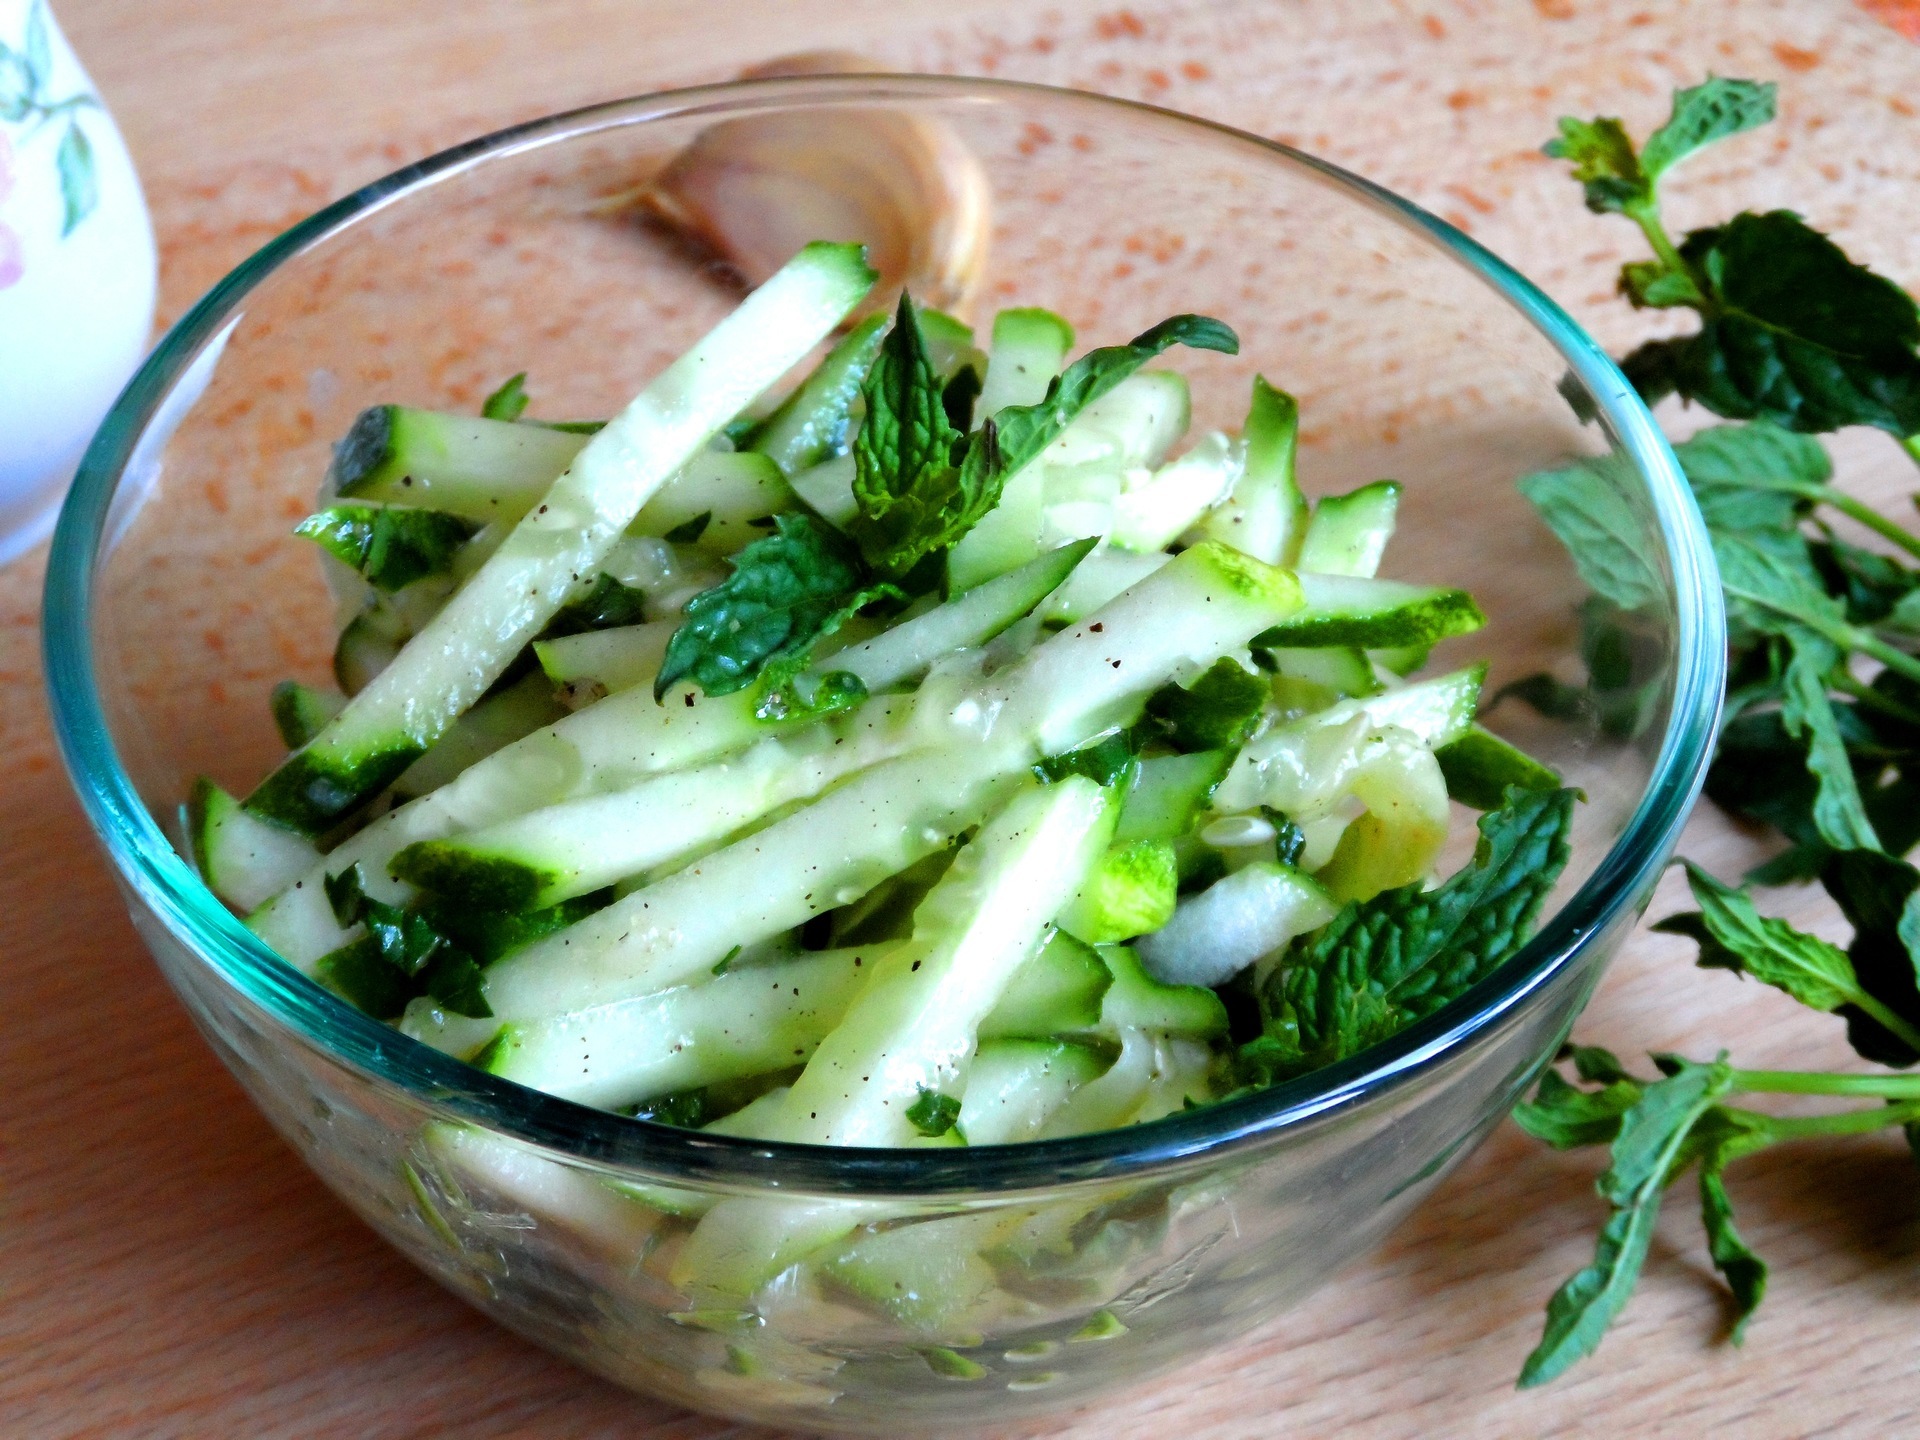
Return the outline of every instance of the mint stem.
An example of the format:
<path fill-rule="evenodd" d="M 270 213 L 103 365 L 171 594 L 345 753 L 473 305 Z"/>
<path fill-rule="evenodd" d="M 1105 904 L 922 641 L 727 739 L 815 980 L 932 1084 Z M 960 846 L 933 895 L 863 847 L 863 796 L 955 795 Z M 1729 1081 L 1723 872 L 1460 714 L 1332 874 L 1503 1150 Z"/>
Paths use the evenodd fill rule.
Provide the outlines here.
<path fill-rule="evenodd" d="M 1787 1140 L 1812 1137 L 1862 1134 L 1892 1126 L 1908 1124 L 1920 1119 L 1920 1099 L 1879 1107 L 1868 1107 L 1827 1115 L 1803 1117 L 1757 1116 L 1763 1121 L 1768 1140 Z M 1757 1112 L 1735 1111 L 1744 1115 L 1753 1115 Z"/>
<path fill-rule="evenodd" d="M 1823 485 L 1808 488 L 1819 493 L 1811 497 L 1822 501 L 1914 556 L 1920 557 L 1920 539 L 1856 499 L 1828 486 Z M 1906 446 L 1913 446 L 1920 436 L 1901 442 Z M 1916 460 L 1920 460 L 1920 450 L 1913 450 Z"/>
<path fill-rule="evenodd" d="M 1748 1092 L 1848 1096 L 1871 1096 L 1877 1098 L 1920 1101 L 1920 1075 L 1853 1075 L 1832 1073 L 1734 1069 L 1731 1076 L 1733 1089 Z"/>

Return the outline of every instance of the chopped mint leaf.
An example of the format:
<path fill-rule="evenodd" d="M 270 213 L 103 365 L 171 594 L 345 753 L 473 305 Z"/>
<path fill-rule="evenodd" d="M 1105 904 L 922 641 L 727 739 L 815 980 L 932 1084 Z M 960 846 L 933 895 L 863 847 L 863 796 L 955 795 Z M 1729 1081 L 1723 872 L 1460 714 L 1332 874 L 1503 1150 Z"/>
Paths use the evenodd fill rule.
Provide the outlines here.
<path fill-rule="evenodd" d="M 359 922 L 365 912 L 366 900 L 360 868 L 357 864 L 336 875 L 328 873 L 323 880 L 323 888 L 337 924 L 344 928 Z"/>
<path fill-rule="evenodd" d="M 661 1095 L 638 1105 L 633 1112 L 635 1118 L 688 1129 L 701 1128 L 710 1118 L 707 1092 L 702 1087 Z"/>
<path fill-rule="evenodd" d="M 447 1009 L 468 1018 L 491 1018 L 494 1014 L 485 997 L 483 972 L 472 958 L 456 950 L 442 950 L 425 975 L 426 992 Z"/>
<path fill-rule="evenodd" d="M 883 583 L 860 588 L 823 617 L 812 635 L 802 644 L 789 645 L 769 657 L 759 675 L 761 699 L 755 711 L 761 719 L 772 721 L 805 714 L 825 715 L 849 708 L 867 697 L 867 689 L 858 676 L 846 671 L 830 671 L 818 676 L 807 674 L 814 645 L 833 634 L 862 609 L 880 602 L 905 600 L 903 592 L 893 584 Z"/>
<path fill-rule="evenodd" d="M 1182 753 L 1239 747 L 1249 737 L 1272 693 L 1266 679 L 1249 672 L 1231 657 L 1222 657 L 1188 686 L 1169 684 L 1153 694 L 1145 704 L 1148 719 L 1162 731 L 1167 742 Z"/>
<path fill-rule="evenodd" d="M 908 1121 L 920 1135 L 931 1138 L 944 1135 L 952 1129 L 960 1114 L 961 1106 L 959 1099 L 922 1087 L 919 1091 L 918 1097 L 906 1113 Z"/>
<path fill-rule="evenodd" d="M 829 621 L 840 615 L 863 581 L 859 556 L 837 530 L 809 515 L 791 512 L 776 517 L 776 533 L 751 543 L 734 558 L 730 577 L 687 603 L 685 620 L 670 640 L 654 689 L 657 699 L 682 677 L 693 679 L 710 697 L 731 693 L 751 684 L 771 659 L 805 653 Z"/>
<path fill-rule="evenodd" d="M 505 421 L 518 421 L 529 406 L 530 400 L 525 388 L 526 372 L 519 372 L 512 376 L 485 398 L 481 411 L 483 418 Z"/>
<path fill-rule="evenodd" d="M 1414 883 L 1344 907 L 1335 919 L 1291 950 L 1260 997 L 1266 1020 L 1263 1037 L 1242 1049 L 1242 1064 L 1256 1084 L 1300 1074 L 1349 1057 L 1442 1008 L 1492 973 L 1523 944 L 1543 903 L 1569 858 L 1568 837 L 1576 791 L 1510 792 L 1505 807 L 1481 816 L 1481 839 L 1473 862 L 1433 891 Z"/>
<path fill-rule="evenodd" d="M 315 964 L 315 979 L 374 1019 L 391 1020 L 399 1016 L 413 993 L 406 977 L 383 960 L 378 943 L 370 936 L 361 936 L 324 956 Z"/>
<path fill-rule="evenodd" d="M 622 582 L 610 574 L 601 571 L 586 595 L 564 606 L 549 624 L 545 633 L 550 637 L 554 637 L 641 624 L 646 616 L 644 591 Z"/>
<path fill-rule="evenodd" d="M 323 510 L 301 521 L 294 533 L 311 540 L 356 570 L 377 589 L 393 592 L 422 578 L 446 573 L 456 552 L 474 532 L 474 525 L 460 517 L 431 510 L 343 503 Z"/>

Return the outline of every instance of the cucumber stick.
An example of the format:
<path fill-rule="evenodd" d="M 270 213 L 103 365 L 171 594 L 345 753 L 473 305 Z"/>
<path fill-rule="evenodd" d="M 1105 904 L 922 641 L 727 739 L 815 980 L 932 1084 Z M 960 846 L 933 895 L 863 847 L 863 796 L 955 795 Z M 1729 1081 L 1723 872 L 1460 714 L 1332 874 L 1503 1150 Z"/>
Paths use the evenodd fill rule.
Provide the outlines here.
<path fill-rule="evenodd" d="M 658 673 L 667 645 L 680 623 L 677 618 L 593 631 L 533 642 L 533 650 L 547 678 L 556 684 L 598 684 L 610 692 L 630 689 L 651 682 Z"/>
<path fill-rule="evenodd" d="M 1009 405 L 1037 405 L 1064 367 L 1075 337 L 1072 327 L 1061 317 L 1041 309 L 1006 309 L 996 315 L 986 376 L 976 404 L 976 415 L 988 419 Z M 958 593 L 1030 561 L 1040 550 L 1041 511 L 1044 500 L 1044 473 L 1041 465 L 1030 463 L 1005 480 L 998 503 L 951 551 L 948 562 L 949 587 Z"/>
<path fill-rule="evenodd" d="M 405 900 L 412 890 L 387 874 L 391 858 L 405 846 L 495 824 L 581 795 L 626 788 L 652 775 L 698 765 L 767 737 L 768 726 L 757 719 L 750 690 L 712 700 L 682 686 L 659 705 L 645 689 L 620 692 L 531 734 L 467 768 L 453 782 L 393 810 L 346 840 L 298 880 L 247 917 L 248 927 L 296 968 L 310 974 L 315 961 L 352 938 L 334 922 L 323 881 L 359 864 L 368 893 L 392 904 Z"/>
<path fill-rule="evenodd" d="M 1303 789 L 1312 788 L 1317 793 L 1338 793 L 1359 737 L 1389 727 L 1408 732 L 1429 750 L 1437 750 L 1466 734 L 1472 725 L 1485 673 L 1484 664 L 1431 680 L 1344 701 L 1260 735 L 1244 747 L 1214 796 L 1215 807 L 1227 812 L 1248 811 L 1265 803 L 1286 811 L 1296 822 L 1304 819 L 1297 806 Z"/>
<path fill-rule="evenodd" d="M 1099 953 L 1057 929 L 1038 952 L 1017 970 L 996 1005 L 978 1027 L 979 1040 L 1042 1038 L 1095 1032 L 1101 1021 L 1103 999 L 1113 982 L 1113 974 Z"/>
<path fill-rule="evenodd" d="M 318 853 L 305 838 L 261 820 L 244 810 L 237 799 L 205 778 L 196 781 L 183 817 L 190 855 L 210 889 L 223 901 L 243 912 L 252 909 L 311 869 L 318 860 Z"/>
<path fill-rule="evenodd" d="M 1135 948 L 1151 975 L 1167 983 L 1189 986 L 1218 986 L 1297 936 L 1330 922 L 1338 908 L 1317 881 L 1285 865 L 1267 860 L 1248 865 L 1229 874 L 1204 891 L 1183 900 L 1164 929 L 1140 939 Z"/>
<path fill-rule="evenodd" d="M 1099 1077 L 1107 1062 L 1092 1048 L 1070 1042 L 1047 1040 L 1003 1040 L 982 1044 L 969 1069 L 957 1126 L 970 1146 L 1015 1143 L 1033 1138 L 1077 1088 Z"/>
<path fill-rule="evenodd" d="M 1254 647 L 1263 649 L 1347 647 L 1368 648 L 1429 646 L 1441 640 L 1478 631 L 1487 620 L 1467 591 L 1415 585 L 1367 577 L 1301 571 L 1299 578 L 1305 601 L 1302 610 L 1254 639 Z"/>
<path fill-rule="evenodd" d="M 1463 735 L 1439 748 L 1436 754 L 1451 797 L 1476 809 L 1493 810 L 1504 804 L 1506 790 L 1514 785 L 1526 790 L 1553 789 L 1562 783 L 1558 773 L 1477 723 Z"/>
<path fill-rule="evenodd" d="M 854 406 L 867 373 L 882 344 L 887 326 L 886 315 L 870 316 L 847 333 L 799 386 L 747 436 L 741 448 L 767 456 L 787 475 L 794 475 L 846 451 Z"/>
<path fill-rule="evenodd" d="M 330 490 L 342 497 L 426 507 L 484 522 L 514 520 L 531 508 L 585 447 L 589 436 L 519 423 L 383 404 L 362 412 L 336 450 L 329 474 Z"/>
<path fill-rule="evenodd" d="M 1034 733 L 1043 754 L 1058 754 L 1124 717 L 1119 714 L 1184 667 L 1201 669 L 1297 611 L 1303 602 L 1300 585 L 1291 573 L 1270 567 L 1216 542 L 1201 542 L 1158 569 L 1084 621 L 1058 633 L 990 684 L 988 704 L 1005 705 L 997 725 Z"/>
<path fill-rule="evenodd" d="M 1049 916 L 1064 902 L 1106 832 L 1109 794 L 1082 777 L 1073 777 L 1054 785 L 1027 790 L 984 826 L 917 912 L 914 937 L 881 961 L 843 1020 L 811 1059 L 785 1099 L 777 1138 L 805 1143 L 900 1146 L 916 1133 L 907 1113 L 924 1091 L 954 1095 L 961 1087 L 979 1027 L 1021 966 L 1040 946 Z M 750 1295 L 788 1264 L 859 1226 L 863 1218 L 855 1206 L 732 1197 L 705 1215 L 677 1259 L 670 1278 L 708 1293 Z"/>
<path fill-rule="evenodd" d="M 935 765 L 916 753 L 865 771 L 812 804 L 626 896 L 586 919 L 498 961 L 486 971 L 485 996 L 502 1020 L 538 1018 L 642 995 L 704 976 L 737 945 L 750 946 L 858 897 L 873 885 L 947 844 L 1022 780 L 1003 758 L 985 749 Z"/>
<path fill-rule="evenodd" d="M 1256 375 L 1252 385 L 1252 399 L 1242 438 L 1245 444 L 1244 468 L 1227 499 L 1200 522 L 1201 533 L 1271 564 L 1290 567 L 1297 563 L 1309 518 L 1308 507 L 1295 478 L 1299 407 L 1293 397 Z"/>
<path fill-rule="evenodd" d="M 1297 561 L 1300 570 L 1331 575 L 1370 577 L 1376 573 L 1395 526 L 1401 487 L 1394 481 L 1378 481 L 1341 496 L 1327 496 L 1317 503 L 1307 526 Z"/>
<path fill-rule="evenodd" d="M 906 1113 L 920 1092 L 955 1093 L 976 1042 L 976 1032 L 1024 962 L 1039 950 L 1049 922 L 1077 883 L 1108 830 L 1112 797 L 1088 779 L 1074 776 L 1059 784 L 1026 790 L 986 824 L 916 911 L 913 938 L 881 960 L 861 995 L 794 1084 L 786 1103 L 783 1138 L 803 1143 L 873 1146 L 902 1144 L 915 1133 Z"/>
<path fill-rule="evenodd" d="M 870 692 L 878 692 L 922 675 L 933 662 L 959 649 L 980 646 L 1038 606 L 1066 580 L 1093 548 L 1093 541 L 1081 541 L 1049 552 L 872 639 L 834 654 L 820 669 L 854 674 Z"/>
<path fill-rule="evenodd" d="M 488 1072 L 562 1098 L 604 1108 L 632 1105 L 671 1092 L 783 1069 L 804 1062 L 841 1019 L 883 953 L 882 949 L 828 951 L 776 963 L 752 966 L 638 998 L 543 1020 L 505 1025 L 474 1062 Z M 430 1044 L 449 1031 L 423 1016 L 407 1031 Z"/>
<path fill-rule="evenodd" d="M 1178 866 L 1171 844 L 1165 840 L 1143 839 L 1111 845 L 1095 858 L 1057 919 L 1062 930 L 1087 944 L 1098 945 L 1123 940 L 1158 929 L 1173 915 L 1177 898 Z"/>
<path fill-rule="evenodd" d="M 489 686 L 601 561 L 650 497 L 738 411 L 786 372 L 863 297 L 875 277 L 856 245 L 810 245 L 661 375 L 587 444 L 486 563 L 389 665 L 310 743 L 283 763 L 249 798 L 249 807 L 294 829 L 313 833 L 335 822 L 396 778 Z"/>
<path fill-rule="evenodd" d="M 793 801 L 808 799 L 847 776 L 916 748 L 908 697 L 879 700 L 846 716 L 787 738 L 771 737 L 711 765 L 661 774 L 629 789 L 582 797 L 454 837 L 417 842 L 398 852 L 387 867 L 393 876 L 469 905 L 514 911 L 541 909 L 659 867 L 724 839 L 730 833 Z"/>
<path fill-rule="evenodd" d="M 1110 543 L 1140 553 L 1156 553 L 1176 540 L 1234 488 L 1245 466 L 1245 446 L 1217 431 L 1204 436 L 1182 456 L 1127 484 L 1111 503 Z"/>

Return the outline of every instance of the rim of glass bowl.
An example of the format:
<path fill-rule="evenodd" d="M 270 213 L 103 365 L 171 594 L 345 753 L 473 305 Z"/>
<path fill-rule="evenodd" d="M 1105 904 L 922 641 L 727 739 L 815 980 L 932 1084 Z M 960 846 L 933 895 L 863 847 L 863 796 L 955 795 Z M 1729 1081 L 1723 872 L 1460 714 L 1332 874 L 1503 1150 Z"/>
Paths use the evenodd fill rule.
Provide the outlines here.
<path fill-rule="evenodd" d="M 1553 302 L 1504 262 L 1448 224 L 1366 180 L 1282 144 L 1159 107 L 1053 87 L 976 79 L 875 75 L 738 82 L 666 92 L 596 105 L 516 126 L 439 153 L 355 191 L 277 237 L 219 282 L 168 331 L 119 397 L 88 449 L 58 523 L 45 583 L 44 646 L 56 738 L 88 816 L 127 883 L 228 983 L 318 1048 L 459 1118 L 587 1161 L 638 1168 L 660 1178 L 749 1189 L 924 1195 L 1011 1192 L 1174 1172 L 1271 1139 L 1310 1118 L 1379 1097 L 1455 1054 L 1517 1010 L 1641 894 L 1674 840 L 1703 779 L 1724 681 L 1724 620 L 1713 561 L 1692 497 L 1653 419 L 1601 348 Z M 285 965 L 215 898 L 168 842 L 119 762 L 93 678 L 90 626 L 95 566 L 119 479 L 140 438 L 188 366 L 237 314 L 248 293 L 279 265 L 367 215 L 484 162 L 615 127 L 807 99 L 963 102 L 968 99 L 1128 112 L 1217 144 L 1239 144 L 1309 173 L 1451 254 L 1541 330 L 1596 399 L 1601 417 L 1644 476 L 1673 571 L 1678 642 L 1672 714 L 1649 785 L 1626 829 L 1585 884 L 1501 970 L 1466 997 L 1362 1055 L 1289 1083 L 1142 1126 L 1065 1139 L 969 1150 L 860 1150 L 739 1140 L 666 1127 L 562 1101 L 479 1072 L 366 1016 Z"/>

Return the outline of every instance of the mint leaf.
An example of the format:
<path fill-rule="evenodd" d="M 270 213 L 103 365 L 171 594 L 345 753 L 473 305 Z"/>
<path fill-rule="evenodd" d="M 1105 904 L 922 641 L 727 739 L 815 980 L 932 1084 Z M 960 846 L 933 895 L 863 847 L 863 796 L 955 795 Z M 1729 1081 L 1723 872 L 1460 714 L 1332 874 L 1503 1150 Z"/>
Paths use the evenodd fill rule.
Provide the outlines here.
<path fill-rule="evenodd" d="M 685 608 L 686 619 L 670 640 L 653 690 L 658 699 L 682 677 L 690 677 L 709 697 L 731 693 L 750 685 L 770 659 L 804 653 L 861 584 L 863 577 L 858 555 L 839 531 L 803 512 L 775 516 L 776 532 L 747 546 L 733 560 L 733 573 L 724 581 L 694 597 Z"/>
<path fill-rule="evenodd" d="M 1832 477 L 1832 464 L 1821 441 L 1762 421 L 1708 427 L 1673 447 L 1710 531 L 1792 530 L 1812 503 L 1780 486 L 1820 486 Z"/>
<path fill-rule="evenodd" d="M 760 674 L 761 699 L 756 712 L 763 720 L 778 720 L 801 714 L 825 714 L 843 710 L 867 697 L 865 683 L 848 671 L 831 671 L 819 676 L 806 676 L 815 644 L 838 631 L 847 620 L 866 606 L 885 600 L 901 601 L 907 598 L 898 587 L 883 583 L 861 588 L 825 615 L 805 642 L 786 645 L 769 657 Z"/>
<path fill-rule="evenodd" d="M 1731 1072 L 1723 1061 L 1706 1066 L 1683 1062 L 1673 1075 L 1648 1085 L 1639 1099 L 1623 1114 L 1612 1150 L 1612 1164 L 1596 1187 L 1614 1209 L 1599 1236 L 1594 1261 L 1569 1279 L 1549 1301 L 1542 1339 L 1524 1363 L 1518 1384 L 1524 1389 L 1548 1382 L 1593 1351 L 1630 1296 L 1650 1246 L 1661 1200 L 1694 1125 L 1731 1086 Z"/>
<path fill-rule="evenodd" d="M 1162 732 L 1167 742 L 1182 753 L 1235 748 L 1247 741 L 1273 692 L 1267 680 L 1249 672 L 1231 657 L 1223 657 L 1186 687 L 1171 683 L 1152 694 L 1144 709 L 1150 722 Z"/>
<path fill-rule="evenodd" d="M 1517 487 L 1565 546 L 1588 587 L 1623 610 L 1630 611 L 1661 604 L 1664 588 L 1648 560 L 1647 523 L 1634 498 L 1638 482 L 1618 458 L 1611 455 L 1581 460 L 1563 468 L 1524 476 Z"/>
<path fill-rule="evenodd" d="M 1583 1090 L 1569 1083 L 1551 1068 L 1543 1072 L 1533 1099 L 1514 1108 L 1513 1119 L 1527 1133 L 1559 1150 L 1613 1142 L 1619 1131 L 1622 1117 L 1641 1097 L 1645 1085 L 1626 1076 L 1594 1090 Z"/>
<path fill-rule="evenodd" d="M 1912 897 L 1920 890 L 1920 872 L 1903 860 L 1874 851 L 1856 850 L 1830 855 L 1820 873 L 1821 882 L 1855 930 L 1847 953 L 1862 991 L 1910 1034 L 1920 1026 L 1920 974 L 1900 930 Z M 1920 1061 L 1920 1049 L 1856 1005 L 1840 1008 L 1848 1023 L 1848 1039 L 1858 1053 L 1875 1063 L 1904 1068 Z"/>
<path fill-rule="evenodd" d="M 446 573 L 456 552 L 474 532 L 473 524 L 461 517 L 430 510 L 342 503 L 301 520 L 293 533 L 312 540 L 360 573 L 371 584 L 382 591 L 396 591 L 424 577 Z"/>
<path fill-rule="evenodd" d="M 714 514 L 710 509 L 701 512 L 690 519 L 666 531 L 662 538 L 673 544 L 692 544 L 698 541 L 705 532 L 712 520 Z"/>
<path fill-rule="evenodd" d="M 1811 814 L 1822 839 L 1835 850 L 1880 850 L 1880 840 L 1864 808 L 1852 763 L 1827 692 L 1827 673 L 1842 662 L 1838 650 L 1827 641 L 1798 632 L 1792 638 L 1792 657 L 1787 669 L 1781 717 L 1788 735 L 1807 744 L 1807 768 L 1818 784 Z"/>
<path fill-rule="evenodd" d="M 958 1099 L 922 1087 L 915 1101 L 906 1113 L 907 1120 L 920 1135 L 931 1138 L 944 1135 L 952 1129 L 960 1114 L 961 1104 Z"/>
<path fill-rule="evenodd" d="M 1724 1167 L 1736 1151 L 1724 1142 L 1709 1149 L 1700 1162 L 1699 1181 L 1703 1224 L 1707 1234 L 1711 1258 L 1731 1290 L 1735 1304 L 1735 1318 L 1729 1338 L 1737 1345 L 1742 1342 L 1746 1325 L 1764 1297 L 1768 1276 L 1768 1265 L 1748 1246 L 1735 1227 L 1731 1204 L 1724 1185 Z"/>
<path fill-rule="evenodd" d="M 1166 349 L 1176 344 L 1233 355 L 1238 353 L 1239 341 L 1230 326 L 1208 316 L 1181 314 L 1158 323 L 1126 345 L 1098 348 L 1077 360 L 1051 382 L 1046 398 L 1034 405 L 1003 407 L 995 417 L 999 461 L 1004 475 L 1015 473 L 1044 450 L 1085 407 L 1093 403 Z M 975 452 L 969 452 L 969 463 L 975 461 Z"/>
<path fill-rule="evenodd" d="M 1558 122 L 1560 134 L 1541 147 L 1547 156 L 1572 162 L 1575 179 L 1583 185 L 1587 207 L 1596 213 L 1625 213 L 1634 207 L 1652 203 L 1652 181 L 1645 172 L 1630 138 L 1618 118 L 1597 117 L 1589 121 L 1563 116 Z"/>
<path fill-rule="evenodd" d="M 858 511 L 848 528 L 871 566 L 885 574 L 902 577 L 925 555 L 953 544 L 998 501 L 1003 476 L 997 467 L 965 466 L 969 438 L 950 423 L 943 399 L 943 383 L 931 360 L 912 300 L 903 292 L 895 319 L 861 388 L 867 413 L 852 446 L 856 465 L 853 489 Z M 991 426 L 981 433 L 980 448 L 993 449 Z"/>
<path fill-rule="evenodd" d="M 1652 927 L 1657 931 L 1694 937 L 1701 949 L 1697 963 L 1704 968 L 1723 968 L 1778 988 L 1813 1010 L 1829 1013 L 1857 999 L 1861 989 L 1847 954 L 1825 940 L 1798 931 L 1781 919 L 1760 916 L 1746 892 L 1729 887 L 1691 862 L 1685 862 L 1691 890 L 1701 910 L 1667 917 Z"/>
<path fill-rule="evenodd" d="M 1711 77 L 1701 85 L 1674 92 L 1671 117 L 1648 137 L 1640 152 L 1639 163 L 1649 182 L 1655 184 L 1676 163 L 1710 144 L 1774 120 L 1777 85 L 1737 79 Z"/>
<path fill-rule="evenodd" d="M 1566 862 L 1575 790 L 1509 793 L 1505 807 L 1481 816 L 1479 845 L 1473 862 L 1433 891 L 1416 884 L 1384 892 L 1363 903 L 1349 903 L 1330 923 L 1290 952 L 1262 995 L 1268 1044 L 1254 1058 L 1262 1072 L 1275 1077 L 1301 1073 L 1347 1058 L 1442 1008 L 1488 976 L 1521 946 Z"/>
<path fill-rule="evenodd" d="M 530 400 L 525 388 L 526 372 L 522 371 L 512 376 L 486 397 L 482 405 L 481 414 L 483 418 L 505 421 L 516 421 L 522 416 L 528 407 Z"/>
<path fill-rule="evenodd" d="M 495 1015 L 485 997 L 483 972 L 471 957 L 454 950 L 442 951 L 426 975 L 426 993 L 448 1010 L 469 1018 L 490 1018 Z"/>
<path fill-rule="evenodd" d="M 1920 431 L 1920 319 L 1913 300 L 1894 283 L 1851 261 L 1840 247 L 1788 210 L 1740 214 L 1725 225 L 1691 233 L 1680 253 L 1708 287 L 1704 326 L 1696 335 L 1641 347 L 1651 353 L 1635 362 L 1669 389 L 1727 418 L 1765 420 L 1799 432 L 1825 432 L 1855 424 L 1873 426 L 1903 436 Z"/>

